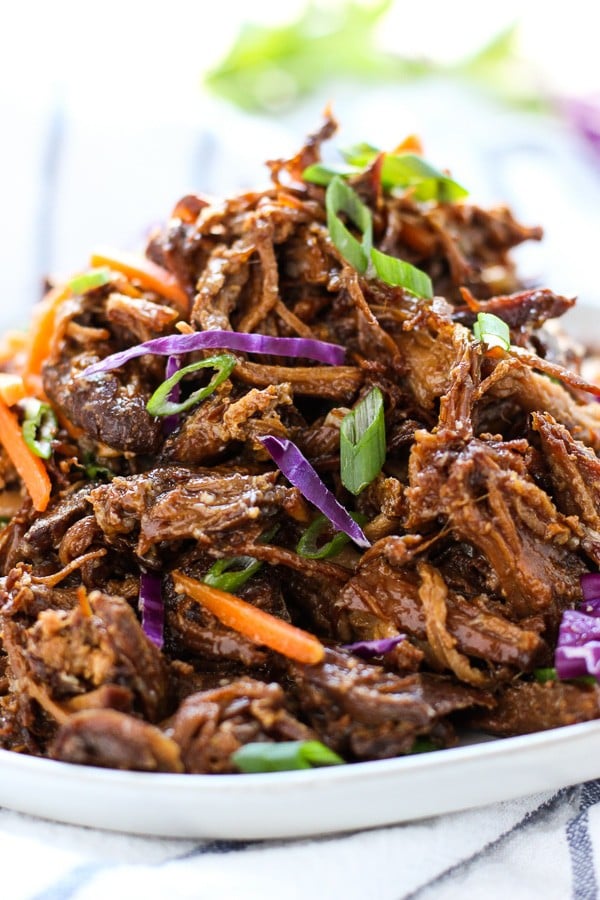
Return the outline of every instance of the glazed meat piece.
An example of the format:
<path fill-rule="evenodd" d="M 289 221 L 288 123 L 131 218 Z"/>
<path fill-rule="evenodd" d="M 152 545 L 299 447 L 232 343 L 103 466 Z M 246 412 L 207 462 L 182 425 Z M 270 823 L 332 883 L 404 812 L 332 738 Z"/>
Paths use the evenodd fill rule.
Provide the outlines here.
<path fill-rule="evenodd" d="M 54 759 L 77 764 L 136 771 L 177 773 L 183 771 L 178 745 L 153 725 L 112 709 L 95 709 L 74 713 L 59 729 L 48 750 L 48 755 Z"/>
<path fill-rule="evenodd" d="M 531 682 L 518 682 L 507 688 L 505 692 L 499 696 L 497 705 L 493 710 L 474 717 L 475 726 L 491 733 L 505 736 L 535 732 L 591 720 L 600 717 L 600 688 L 595 685 L 579 685 L 550 681 L 542 684 Z"/>
<path fill-rule="evenodd" d="M 49 609 L 40 612 L 34 624 L 25 629 L 15 618 L 4 622 L 4 643 L 12 673 L 21 680 L 21 690 L 27 690 L 27 681 L 44 686 L 53 700 L 60 701 L 87 692 L 104 684 L 114 684 L 128 687 L 135 699 L 135 706 L 152 722 L 158 721 L 167 712 L 168 688 L 166 668 L 158 648 L 147 638 L 129 605 L 123 599 L 94 592 L 89 599 L 93 615 L 88 615 L 78 606 L 70 611 Z"/>
<path fill-rule="evenodd" d="M 172 721 L 169 733 L 181 750 L 181 757 L 187 772 L 215 774 L 238 771 L 231 760 L 231 755 L 243 745 L 257 741 L 289 741 L 314 739 L 314 732 L 295 718 L 286 708 L 283 690 L 277 683 L 268 684 L 246 678 L 217 689 L 190 695 L 179 708 Z"/>
<path fill-rule="evenodd" d="M 418 735 L 435 735 L 441 718 L 454 711 L 475 705 L 492 706 L 493 701 L 490 695 L 436 676 L 410 675 L 402 678 L 376 666 L 365 664 L 350 656 L 329 651 L 324 662 L 317 666 L 292 666 L 290 671 L 296 687 L 298 701 L 303 713 L 324 742 L 347 760 L 387 758 L 410 752 Z M 452 742 L 451 732 L 445 731 L 444 742 Z"/>
<path fill-rule="evenodd" d="M 193 473 L 185 468 L 157 468 L 143 475 L 115 479 L 109 484 L 98 487 L 90 495 L 97 521 L 109 540 L 134 533 L 138 536 L 138 553 L 143 556 L 155 543 L 193 538 L 201 544 L 208 544 L 214 535 L 238 530 L 247 523 L 255 523 L 262 517 L 266 523 L 286 506 L 291 509 L 300 502 L 296 489 L 277 485 L 277 474 L 271 471 L 263 475 L 252 475 L 239 472 L 208 470 Z"/>

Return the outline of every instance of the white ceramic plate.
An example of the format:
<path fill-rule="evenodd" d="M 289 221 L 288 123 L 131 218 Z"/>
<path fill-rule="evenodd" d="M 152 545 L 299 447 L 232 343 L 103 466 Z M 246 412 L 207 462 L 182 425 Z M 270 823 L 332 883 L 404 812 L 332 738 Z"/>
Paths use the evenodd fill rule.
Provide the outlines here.
<path fill-rule="evenodd" d="M 471 745 L 391 760 L 297 772 L 241 776 L 175 775 L 127 772 L 71 765 L 0 750 L 0 806 L 68 823 L 150 835 L 250 839 L 295 837 L 344 831 L 406 821 L 484 805 L 600 777 L 600 720 L 525 736 L 480 742 Z M 600 304 L 582 303 L 568 315 L 569 329 L 576 338 L 589 341 L 595 332 Z"/>
<path fill-rule="evenodd" d="M 67 764 L 0 751 L 0 806 L 69 823 L 151 835 L 249 839 L 299 837 L 395 823 L 474 807 L 600 777 L 600 722 L 591 722 L 545 732 L 396 759 L 306 771 L 260 775 L 174 775 L 115 771 Z"/>

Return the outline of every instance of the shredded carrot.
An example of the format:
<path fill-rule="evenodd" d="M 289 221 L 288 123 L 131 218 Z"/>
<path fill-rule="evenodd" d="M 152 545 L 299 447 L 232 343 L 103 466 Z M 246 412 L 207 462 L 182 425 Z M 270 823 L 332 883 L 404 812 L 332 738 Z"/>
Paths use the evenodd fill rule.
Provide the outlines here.
<path fill-rule="evenodd" d="M 84 617 L 89 618 L 94 614 L 89 599 L 87 590 L 84 585 L 80 585 L 77 590 L 77 596 L 80 609 L 81 612 Z"/>
<path fill-rule="evenodd" d="M 26 394 L 25 386 L 21 377 L 16 375 L 5 373 L 0 373 L 0 398 L 8 406 L 12 406 L 25 398 Z"/>
<path fill-rule="evenodd" d="M 0 364 L 4 364 L 12 362 L 29 347 L 29 336 L 26 332 L 20 331 L 8 331 L 0 339 Z"/>
<path fill-rule="evenodd" d="M 92 254 L 90 262 L 92 267 L 107 266 L 126 275 L 130 278 L 136 279 L 143 286 L 160 294 L 175 303 L 180 311 L 186 316 L 189 314 L 189 299 L 173 275 L 165 269 L 144 257 L 129 253 L 110 249 L 101 249 Z"/>
<path fill-rule="evenodd" d="M 422 156 L 424 152 L 423 146 L 420 138 L 414 134 L 410 134 L 397 146 L 394 152 L 395 154 L 410 153 Z"/>
<path fill-rule="evenodd" d="M 4 446 L 8 455 L 24 483 L 31 497 L 35 509 L 41 512 L 47 508 L 51 492 L 51 482 L 43 462 L 40 458 L 31 453 L 24 441 L 19 423 L 17 419 L 4 402 L 0 399 L 0 441 Z"/>
<path fill-rule="evenodd" d="M 23 379 L 27 388 L 35 391 L 39 391 L 39 381 L 36 377 L 41 375 L 43 363 L 48 357 L 55 330 L 58 311 L 63 301 L 69 297 L 70 291 L 69 286 L 62 286 L 51 289 L 37 307 L 34 312 L 30 342 L 23 370 Z"/>
<path fill-rule="evenodd" d="M 324 660 L 325 648 L 316 637 L 262 610 L 231 594 L 227 593 L 191 578 L 176 570 L 172 575 L 176 590 L 187 595 L 204 606 L 224 624 L 242 634 L 256 644 L 265 645 L 287 657 L 304 664 L 316 664 Z"/>

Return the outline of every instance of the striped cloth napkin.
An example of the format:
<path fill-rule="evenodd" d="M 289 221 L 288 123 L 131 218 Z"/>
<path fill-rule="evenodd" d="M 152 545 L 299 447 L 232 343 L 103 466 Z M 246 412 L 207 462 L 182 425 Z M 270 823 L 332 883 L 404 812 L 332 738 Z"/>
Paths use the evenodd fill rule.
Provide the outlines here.
<path fill-rule="evenodd" d="M 350 834 L 295 841 L 198 841 L 147 838 L 78 828 L 35 819 L 7 810 L 0 810 L 0 874 L 2 897 L 12 900 L 130 900 L 235 900 L 366 900 L 449 900 L 460 897 L 529 900 L 595 899 L 598 894 L 597 866 L 600 854 L 600 780 L 562 790 L 423 821 Z"/>

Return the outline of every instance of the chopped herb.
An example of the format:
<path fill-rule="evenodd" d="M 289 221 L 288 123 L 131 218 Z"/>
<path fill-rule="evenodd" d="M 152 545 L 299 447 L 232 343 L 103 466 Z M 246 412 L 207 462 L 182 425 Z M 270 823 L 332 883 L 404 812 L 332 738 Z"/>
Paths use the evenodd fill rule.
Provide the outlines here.
<path fill-rule="evenodd" d="M 262 562 L 250 556 L 238 556 L 218 560 L 209 568 L 202 580 L 208 585 L 230 593 L 236 593 L 262 566 Z"/>
<path fill-rule="evenodd" d="M 254 773 L 295 770 L 344 764 L 344 760 L 336 753 L 318 741 L 291 741 L 277 743 L 257 742 L 249 743 L 243 746 L 231 756 L 232 760 L 239 770 L 244 773 Z"/>
<path fill-rule="evenodd" d="M 540 683 L 545 683 L 549 681 L 553 681 L 557 680 L 557 676 L 556 669 L 552 667 L 547 667 L 545 668 L 538 668 L 533 671 L 533 674 L 536 681 Z"/>
<path fill-rule="evenodd" d="M 375 271 L 381 280 L 388 284 L 401 287 L 417 296 L 429 299 L 433 298 L 433 285 L 428 275 L 421 270 L 409 263 L 383 253 L 373 248 L 371 258 Z"/>
<path fill-rule="evenodd" d="M 181 368 L 163 382 L 152 395 L 146 407 L 150 415 L 157 417 L 168 416 L 180 413 L 187 410 L 201 402 L 213 393 L 215 389 L 227 379 L 233 370 L 237 361 L 235 357 L 229 354 L 219 354 Z M 173 402 L 169 397 L 173 389 L 185 376 L 205 368 L 216 368 L 216 373 L 207 386 L 194 392 L 185 400 L 181 402 Z"/>
<path fill-rule="evenodd" d="M 357 496 L 381 471 L 386 455 L 386 440 L 383 395 L 376 386 L 342 421 L 340 431 L 340 465 L 342 482 L 347 489 Z"/>
<path fill-rule="evenodd" d="M 424 738 L 417 738 L 410 751 L 410 754 L 415 754 L 431 752 L 440 749 L 433 742 L 428 739 Z"/>
<path fill-rule="evenodd" d="M 24 442 L 30 451 L 35 455 L 43 459 L 49 459 L 52 453 L 52 442 L 58 431 L 58 425 L 56 417 L 50 405 L 33 398 L 28 398 L 19 404 L 24 412 L 24 416 L 21 428 Z"/>
<path fill-rule="evenodd" d="M 104 479 L 111 481 L 115 474 L 108 468 L 99 464 L 94 458 L 91 452 L 88 452 L 84 454 L 82 466 L 83 467 L 87 478 L 91 480 Z"/>

